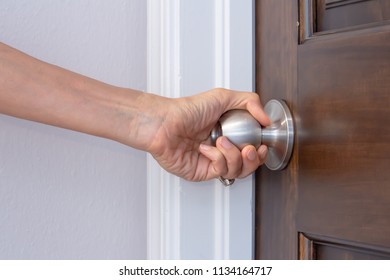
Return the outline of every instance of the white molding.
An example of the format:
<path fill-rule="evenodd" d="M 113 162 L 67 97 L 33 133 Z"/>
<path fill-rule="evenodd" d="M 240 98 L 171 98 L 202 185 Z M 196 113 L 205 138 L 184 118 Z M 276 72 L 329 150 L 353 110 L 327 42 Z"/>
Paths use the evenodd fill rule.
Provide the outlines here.
<path fill-rule="evenodd" d="M 230 26 L 229 22 L 230 16 L 230 1 L 216 0 L 215 3 L 215 59 L 214 63 L 215 71 L 215 86 L 217 87 L 230 88 Z M 215 187 L 215 222 L 214 220 L 215 234 L 214 253 L 216 259 L 229 259 L 229 239 L 230 241 L 229 234 L 229 216 L 230 188 Z"/>
<path fill-rule="evenodd" d="M 148 0 L 148 91 L 168 97 L 186 96 L 215 87 L 232 88 L 249 91 L 253 89 L 253 0 Z M 148 202 L 147 206 L 148 216 L 148 259 L 249 259 L 253 257 L 253 178 L 237 181 L 233 187 L 225 188 L 217 181 L 202 183 L 189 183 L 167 173 L 159 167 L 149 154 L 147 169 L 148 177 Z"/>
<path fill-rule="evenodd" d="M 180 4 L 180 0 L 148 0 L 148 47 L 147 54 L 148 58 L 147 71 L 147 90 L 171 98 L 180 97 L 180 81 L 176 78 L 180 70 L 180 47 L 179 49 L 180 38 L 179 27 L 180 15 L 179 10 Z M 147 162 L 147 204 L 148 220 L 147 225 L 148 259 L 179 259 L 180 229 L 180 198 L 179 194 L 180 188 L 178 178 L 169 174 L 158 165 L 151 155 L 148 155 Z"/>

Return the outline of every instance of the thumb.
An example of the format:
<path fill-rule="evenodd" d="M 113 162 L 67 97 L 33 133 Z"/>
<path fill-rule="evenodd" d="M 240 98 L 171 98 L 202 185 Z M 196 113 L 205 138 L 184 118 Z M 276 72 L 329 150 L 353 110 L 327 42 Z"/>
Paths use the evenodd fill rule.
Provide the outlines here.
<path fill-rule="evenodd" d="M 269 117 L 264 110 L 262 104 L 259 102 L 248 102 L 246 108 L 249 112 L 260 124 L 264 126 L 268 126 L 271 125 L 271 121 Z"/>
<path fill-rule="evenodd" d="M 253 92 L 246 92 L 230 90 L 223 90 L 221 96 L 221 102 L 225 101 L 225 112 L 230 110 L 237 109 L 243 109 L 248 111 L 258 122 L 264 126 L 270 126 L 271 122 L 268 116 L 265 112 L 261 103 L 260 98 L 258 94 Z"/>

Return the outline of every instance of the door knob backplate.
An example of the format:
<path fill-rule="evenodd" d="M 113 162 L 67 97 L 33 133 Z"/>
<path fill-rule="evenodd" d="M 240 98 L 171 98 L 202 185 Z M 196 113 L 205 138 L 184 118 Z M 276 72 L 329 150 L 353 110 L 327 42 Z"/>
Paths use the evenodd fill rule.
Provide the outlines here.
<path fill-rule="evenodd" d="M 272 170 L 281 170 L 286 167 L 292 154 L 294 139 L 294 122 L 290 111 L 286 103 L 281 100 L 271 100 L 265 105 L 264 110 L 271 120 L 271 125 L 262 130 L 262 143 L 268 146 L 268 155 L 265 165 Z"/>

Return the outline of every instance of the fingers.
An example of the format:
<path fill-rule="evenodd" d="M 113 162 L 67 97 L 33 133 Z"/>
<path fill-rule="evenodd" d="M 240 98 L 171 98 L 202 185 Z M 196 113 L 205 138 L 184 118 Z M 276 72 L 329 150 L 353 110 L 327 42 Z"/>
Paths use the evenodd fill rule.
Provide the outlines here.
<path fill-rule="evenodd" d="M 216 147 L 204 144 L 201 144 L 199 148 L 200 153 L 206 157 L 210 162 L 208 165 L 207 170 L 202 170 L 208 174 L 202 176 L 203 179 L 206 180 L 217 178 L 228 171 L 226 161 L 221 151 Z"/>
<path fill-rule="evenodd" d="M 207 177 L 210 179 L 215 178 L 222 176 L 225 178 L 237 178 L 241 174 L 242 166 L 242 159 L 240 150 L 229 141 L 226 137 L 222 136 L 217 139 L 216 147 L 211 146 L 202 144 L 200 147 L 200 152 L 210 160 L 211 164 L 208 171 L 209 173 Z"/>
<path fill-rule="evenodd" d="M 261 165 L 265 162 L 268 150 L 266 146 L 262 145 L 256 152 L 256 150 L 254 146 L 249 145 L 245 147 L 244 147 L 242 151 L 241 152 L 243 160 L 242 172 L 241 173 L 237 178 L 244 178 L 248 176 L 252 173 Z"/>
<path fill-rule="evenodd" d="M 261 165 L 265 162 L 267 151 L 267 147 L 263 145 L 256 151 L 255 147 L 248 145 L 241 151 L 229 141 L 226 137 L 222 136 L 217 139 L 216 147 L 205 145 L 201 145 L 200 152 L 211 161 L 208 172 L 208 179 L 216 178 L 220 176 L 230 179 L 237 178 L 242 178 L 246 177 L 252 173 Z"/>
<path fill-rule="evenodd" d="M 260 122 L 263 126 L 267 126 L 271 124 L 270 120 L 266 113 L 265 113 L 258 94 L 253 92 L 244 92 L 225 89 L 217 88 L 219 89 L 214 89 L 220 96 L 219 100 L 224 104 L 224 110 L 226 111 L 234 109 L 244 109 L 249 111 L 254 118 Z"/>
<path fill-rule="evenodd" d="M 229 179 L 236 178 L 241 174 L 242 168 L 242 163 L 243 165 L 241 153 L 239 149 L 229 141 L 227 137 L 223 136 L 217 139 L 217 141 L 216 145 L 223 155 L 225 159 L 227 168 L 226 173 L 220 175 L 222 176 Z"/>

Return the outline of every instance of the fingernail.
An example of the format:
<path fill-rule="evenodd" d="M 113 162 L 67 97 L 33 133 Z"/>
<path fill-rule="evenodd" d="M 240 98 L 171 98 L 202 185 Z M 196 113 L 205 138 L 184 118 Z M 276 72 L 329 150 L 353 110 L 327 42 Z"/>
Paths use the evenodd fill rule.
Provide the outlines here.
<path fill-rule="evenodd" d="M 260 156 L 262 160 L 265 160 L 267 156 L 267 148 L 265 147 L 261 147 L 260 150 Z"/>
<path fill-rule="evenodd" d="M 222 137 L 221 140 L 221 142 L 220 142 L 223 148 L 228 149 L 232 148 L 233 146 L 233 145 L 226 137 Z"/>
<path fill-rule="evenodd" d="M 256 152 L 254 150 L 250 149 L 247 154 L 247 158 L 251 161 L 254 161 L 256 158 Z"/>

